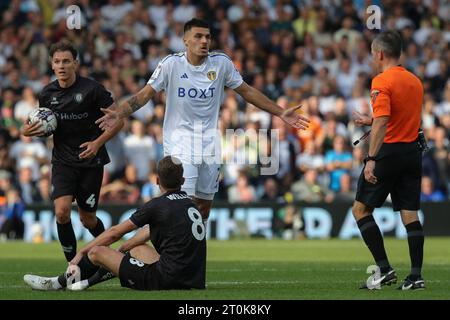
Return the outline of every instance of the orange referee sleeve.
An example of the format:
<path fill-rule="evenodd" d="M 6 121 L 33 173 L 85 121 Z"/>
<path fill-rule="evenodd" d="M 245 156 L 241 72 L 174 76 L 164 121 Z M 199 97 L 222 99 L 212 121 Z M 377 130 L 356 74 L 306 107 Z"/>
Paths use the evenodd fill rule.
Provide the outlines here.
<path fill-rule="evenodd" d="M 391 106 L 390 91 L 387 82 L 379 76 L 376 76 L 372 81 L 372 87 L 370 97 L 371 95 L 371 102 L 373 110 L 373 117 L 375 118 L 383 116 L 391 116 Z"/>

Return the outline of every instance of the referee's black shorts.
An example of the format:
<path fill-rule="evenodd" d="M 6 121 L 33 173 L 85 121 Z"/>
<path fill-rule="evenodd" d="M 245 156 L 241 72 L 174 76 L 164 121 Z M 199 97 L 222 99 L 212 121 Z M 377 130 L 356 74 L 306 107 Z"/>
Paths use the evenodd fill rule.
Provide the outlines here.
<path fill-rule="evenodd" d="M 415 211 L 420 209 L 421 176 L 422 174 L 422 152 L 417 142 L 409 143 L 397 143 L 383 144 L 377 156 L 374 175 L 377 177 L 377 184 L 372 184 L 366 181 L 364 177 L 364 169 L 359 178 L 356 196 L 356 200 L 364 204 L 369 207 L 378 208 L 383 205 L 388 195 L 391 194 L 391 197 L 394 211 L 405 210 Z"/>

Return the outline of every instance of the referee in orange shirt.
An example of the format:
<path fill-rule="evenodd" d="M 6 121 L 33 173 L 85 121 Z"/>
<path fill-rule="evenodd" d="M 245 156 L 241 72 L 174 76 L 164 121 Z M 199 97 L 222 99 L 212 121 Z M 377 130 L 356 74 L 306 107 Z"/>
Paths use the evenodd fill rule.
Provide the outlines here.
<path fill-rule="evenodd" d="M 420 126 L 423 96 L 423 87 L 420 80 L 414 75 L 398 64 L 402 46 L 399 34 L 394 31 L 387 31 L 378 35 L 372 43 L 372 52 L 374 63 L 379 73 L 372 81 L 371 100 L 373 111 L 373 119 L 358 113 L 353 114 L 356 125 L 372 125 L 369 152 L 365 160 L 365 167 L 359 179 L 356 197 L 352 210 L 363 238 L 381 272 L 376 284 L 387 285 L 397 282 L 397 276 L 390 264 L 387 257 L 381 232 L 372 215 L 374 209 L 382 206 L 389 194 L 391 195 L 394 211 L 400 211 L 402 220 L 407 230 L 409 250 L 411 261 L 411 271 L 398 290 L 413 290 L 426 288 L 421 273 L 423 257 L 424 234 L 419 218 L 422 163 L 422 151 L 418 136 Z M 368 289 L 368 284 L 364 283 L 360 289 Z"/>

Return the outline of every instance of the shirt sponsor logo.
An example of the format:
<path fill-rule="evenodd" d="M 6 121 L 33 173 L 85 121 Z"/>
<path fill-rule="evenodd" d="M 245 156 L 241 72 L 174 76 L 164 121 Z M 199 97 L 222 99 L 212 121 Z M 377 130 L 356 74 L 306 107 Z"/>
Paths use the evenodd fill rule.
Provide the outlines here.
<path fill-rule="evenodd" d="M 69 113 L 65 113 L 57 112 L 59 113 L 55 113 L 57 118 L 61 120 L 80 120 L 88 118 L 89 115 L 88 112 L 80 113 L 81 114 Z"/>
<path fill-rule="evenodd" d="M 215 88 L 202 89 L 178 87 L 178 97 L 182 98 L 187 96 L 191 98 L 197 98 L 202 99 L 213 98 L 214 96 L 214 92 Z"/>

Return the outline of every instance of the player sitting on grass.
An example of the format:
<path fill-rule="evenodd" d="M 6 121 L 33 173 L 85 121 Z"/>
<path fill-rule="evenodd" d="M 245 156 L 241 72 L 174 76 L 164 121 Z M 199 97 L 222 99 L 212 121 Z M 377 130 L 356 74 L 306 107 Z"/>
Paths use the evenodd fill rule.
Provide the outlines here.
<path fill-rule="evenodd" d="M 69 264 L 68 271 L 61 276 L 49 278 L 32 275 L 24 275 L 24 281 L 32 288 L 38 290 L 58 290 L 66 287 L 70 290 L 83 290 L 97 283 L 110 279 L 114 276 L 118 276 L 122 286 L 138 290 L 188 289 L 192 288 L 205 289 L 206 259 L 206 243 L 205 238 L 206 232 L 201 215 L 194 203 L 185 192 L 180 190 L 184 181 L 182 165 L 178 161 L 173 162 L 171 156 L 167 156 L 159 162 L 157 167 L 158 183 L 163 195 L 150 201 L 137 210 L 129 219 L 115 226 L 111 227 L 81 249 Z M 122 244 L 118 250 L 107 247 L 122 238 L 127 232 L 143 227 L 134 237 Z M 154 248 L 144 243 L 150 239 Z M 74 277 L 82 280 L 77 282 L 71 282 Z"/>

